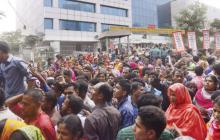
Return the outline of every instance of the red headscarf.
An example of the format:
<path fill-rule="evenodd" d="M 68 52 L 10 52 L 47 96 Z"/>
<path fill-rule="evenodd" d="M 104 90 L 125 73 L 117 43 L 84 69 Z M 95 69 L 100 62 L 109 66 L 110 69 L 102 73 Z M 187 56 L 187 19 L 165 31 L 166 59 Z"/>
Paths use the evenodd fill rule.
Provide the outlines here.
<path fill-rule="evenodd" d="M 190 136 L 196 139 L 197 140 L 205 140 L 207 133 L 206 125 L 203 119 L 202 118 L 200 111 L 193 105 L 188 91 L 186 87 L 183 84 L 177 83 L 169 87 L 168 92 L 168 97 L 172 90 L 174 92 L 176 97 L 176 101 L 175 103 L 171 103 L 166 112 L 167 122 L 167 126 L 168 128 L 173 126 L 174 123 L 181 131 L 184 136 Z"/>

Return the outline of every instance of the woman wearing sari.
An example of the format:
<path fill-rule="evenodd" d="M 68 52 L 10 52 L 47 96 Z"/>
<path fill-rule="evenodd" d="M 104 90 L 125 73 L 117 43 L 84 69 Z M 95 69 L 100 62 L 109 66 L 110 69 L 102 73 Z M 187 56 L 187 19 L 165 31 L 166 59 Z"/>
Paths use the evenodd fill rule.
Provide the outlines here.
<path fill-rule="evenodd" d="M 28 125 L 27 125 L 23 122 L 15 120 L 9 119 L 5 120 L 0 121 L 0 140 L 45 140 L 45 139 L 42 134 L 40 130 L 34 126 Z"/>
<path fill-rule="evenodd" d="M 172 85 L 171 85 L 168 90 L 168 94 L 170 102 L 170 104 L 166 112 L 167 122 L 167 128 L 173 128 L 177 127 L 180 132 L 185 136 L 189 136 L 192 137 L 197 140 L 204 140 L 206 137 L 207 131 L 205 123 L 202 118 L 200 111 L 192 104 L 191 98 L 187 89 L 183 84 L 177 83 Z"/>
<path fill-rule="evenodd" d="M 216 91 L 218 83 L 218 82 L 217 78 L 213 75 L 209 75 L 205 77 L 204 86 L 202 89 L 198 90 L 195 96 L 194 103 L 195 101 L 195 104 L 200 111 L 201 111 L 203 119 L 204 119 L 206 123 L 207 122 L 209 121 L 211 115 L 211 111 L 213 107 L 213 102 L 212 104 L 211 96 L 214 91 Z"/>
<path fill-rule="evenodd" d="M 0 122 L 0 140 L 9 140 L 10 135 L 17 129 L 23 127 L 27 125 L 23 122 L 15 120 L 10 119 L 6 119 L 1 121 Z"/>

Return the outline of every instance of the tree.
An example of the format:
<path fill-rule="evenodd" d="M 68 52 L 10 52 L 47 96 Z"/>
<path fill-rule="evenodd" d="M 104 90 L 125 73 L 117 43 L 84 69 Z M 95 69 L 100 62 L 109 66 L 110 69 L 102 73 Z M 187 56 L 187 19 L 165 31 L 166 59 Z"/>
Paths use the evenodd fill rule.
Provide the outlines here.
<path fill-rule="evenodd" d="M 206 20 L 207 7 L 205 5 L 198 2 L 195 2 L 195 3 L 191 5 L 185 9 L 181 11 L 180 11 L 179 15 L 175 17 L 175 22 L 176 20 L 177 26 L 178 28 L 183 29 L 187 31 L 195 31 L 197 36 L 197 44 L 198 48 L 201 48 L 202 46 L 201 35 L 202 37 L 202 29 L 204 29 Z"/>
<path fill-rule="evenodd" d="M 220 30 L 220 19 L 214 19 L 214 21 L 210 24 L 212 31 Z"/>
<path fill-rule="evenodd" d="M 13 53 L 18 53 L 21 46 L 22 47 L 24 46 L 23 41 L 23 36 L 20 31 L 15 31 L 17 32 L 6 32 L 1 34 L 0 36 L 0 40 L 7 42 L 9 45 L 12 53 L 15 54 Z"/>
<path fill-rule="evenodd" d="M 27 47 L 32 47 L 30 48 L 34 47 L 39 44 L 42 43 L 43 39 L 43 36 L 39 35 L 29 35 L 25 37 L 24 42 Z"/>
<path fill-rule="evenodd" d="M 204 27 L 206 19 L 206 15 L 207 9 L 205 5 L 198 2 L 194 3 L 196 4 L 191 5 L 185 9 L 181 11 L 180 10 L 179 16 L 176 16 L 175 19 L 178 27 L 185 30 L 201 31 Z"/>

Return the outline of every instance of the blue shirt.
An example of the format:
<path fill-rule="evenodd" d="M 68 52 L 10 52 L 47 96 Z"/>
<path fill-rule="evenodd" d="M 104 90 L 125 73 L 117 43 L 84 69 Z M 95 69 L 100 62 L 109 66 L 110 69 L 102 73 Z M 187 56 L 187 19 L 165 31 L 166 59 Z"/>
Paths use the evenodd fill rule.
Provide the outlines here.
<path fill-rule="evenodd" d="M 124 128 L 134 124 L 135 120 L 135 113 L 132 105 L 130 101 L 129 103 L 128 97 L 123 98 L 119 103 L 118 108 L 118 109 L 121 115 L 122 122 L 121 123 L 121 128 Z"/>
<path fill-rule="evenodd" d="M 25 90 L 25 77 L 27 77 L 29 76 L 28 69 L 27 70 L 28 65 L 22 60 L 18 58 L 11 55 L 9 55 L 9 57 L 6 62 L 1 63 L 0 66 L 0 82 L 3 82 L 2 87 L 4 90 L 7 98 L 11 97 L 20 93 L 23 93 Z"/>

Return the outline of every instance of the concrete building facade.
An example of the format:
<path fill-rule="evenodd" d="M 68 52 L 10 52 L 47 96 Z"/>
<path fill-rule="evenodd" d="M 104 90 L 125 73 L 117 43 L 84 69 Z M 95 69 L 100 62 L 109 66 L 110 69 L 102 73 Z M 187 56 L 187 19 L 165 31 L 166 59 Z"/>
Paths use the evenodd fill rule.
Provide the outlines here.
<path fill-rule="evenodd" d="M 21 1 L 17 1 L 16 9 L 17 11 L 17 29 L 19 29 L 23 32 L 29 34 L 37 34 L 39 33 L 44 34 L 44 45 L 53 47 L 56 53 L 60 53 L 66 55 L 70 55 L 78 51 L 92 52 L 96 50 L 98 45 L 98 37 L 100 33 L 104 31 L 109 29 L 111 25 L 118 26 L 123 26 L 132 27 L 131 0 L 75 0 L 77 1 L 69 0 L 36 0 L 38 1 L 30 0 L 23 0 Z"/>

